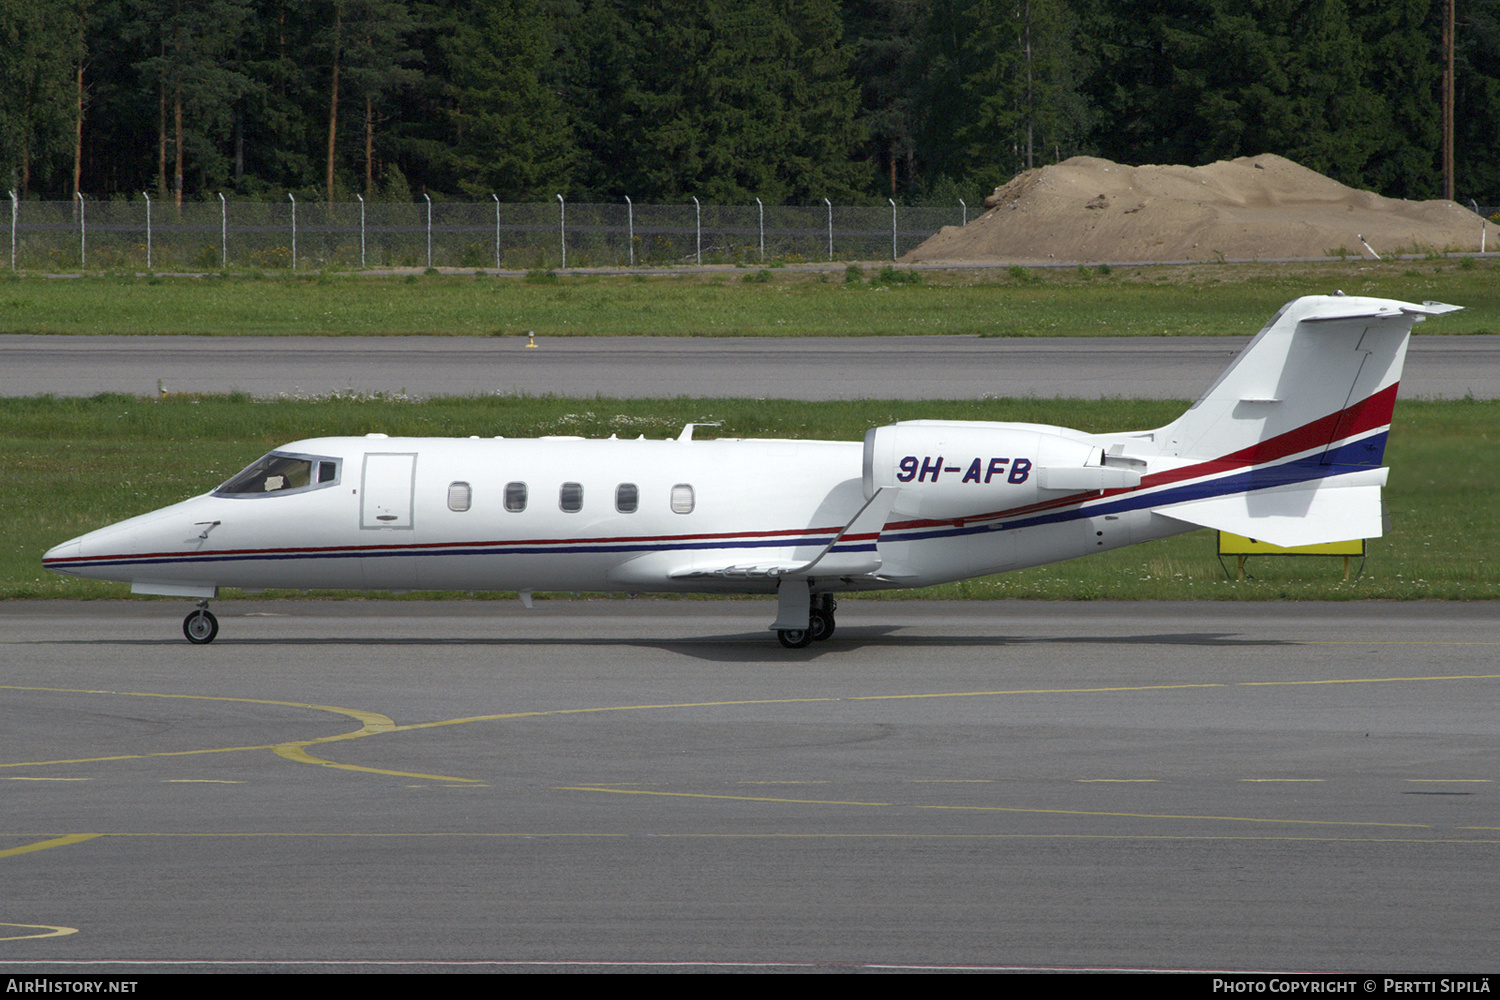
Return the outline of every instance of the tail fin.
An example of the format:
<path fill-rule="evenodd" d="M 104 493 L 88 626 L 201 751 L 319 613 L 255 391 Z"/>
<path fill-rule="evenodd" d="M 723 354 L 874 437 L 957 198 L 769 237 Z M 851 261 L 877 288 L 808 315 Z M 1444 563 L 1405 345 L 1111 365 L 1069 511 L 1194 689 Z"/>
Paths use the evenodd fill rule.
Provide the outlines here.
<path fill-rule="evenodd" d="M 1387 471 L 1380 467 L 1412 324 L 1460 307 L 1431 302 L 1420 304 L 1362 297 L 1316 296 L 1297 299 L 1279 311 L 1199 400 L 1180 419 L 1154 433 L 1163 455 L 1204 464 L 1204 473 L 1228 474 L 1210 496 L 1156 508 L 1157 512 L 1181 520 L 1289 546 L 1381 535 L 1379 492 Z"/>

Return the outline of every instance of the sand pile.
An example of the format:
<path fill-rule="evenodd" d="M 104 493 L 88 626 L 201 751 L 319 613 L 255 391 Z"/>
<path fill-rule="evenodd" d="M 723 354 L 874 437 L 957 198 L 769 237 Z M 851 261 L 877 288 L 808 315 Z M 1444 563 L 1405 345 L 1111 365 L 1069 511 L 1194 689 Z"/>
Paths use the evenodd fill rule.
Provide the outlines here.
<path fill-rule="evenodd" d="M 1094 157 L 1077 157 L 1019 175 L 986 199 L 987 212 L 964 227 L 946 227 L 902 259 L 907 261 L 1114 262 L 1157 260 L 1242 260 L 1369 255 L 1360 244 L 1360 235 L 1383 257 L 1398 253 L 1480 249 L 1481 219 L 1452 201 L 1404 201 L 1350 188 L 1282 157 L 1270 154 L 1217 162 L 1201 167 L 1143 165 L 1132 168 Z"/>

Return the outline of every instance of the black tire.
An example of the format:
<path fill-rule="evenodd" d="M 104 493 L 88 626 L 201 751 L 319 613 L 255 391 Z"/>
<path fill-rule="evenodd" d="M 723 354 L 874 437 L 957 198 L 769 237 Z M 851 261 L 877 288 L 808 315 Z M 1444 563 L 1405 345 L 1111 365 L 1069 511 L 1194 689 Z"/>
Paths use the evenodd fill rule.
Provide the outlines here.
<path fill-rule="evenodd" d="M 819 609 L 810 610 L 809 631 L 813 641 L 822 641 L 832 637 L 835 627 L 835 622 L 832 613 Z"/>
<path fill-rule="evenodd" d="M 207 644 L 212 642 L 218 634 L 219 627 L 216 617 L 204 608 L 191 613 L 184 619 L 183 626 L 184 635 L 191 644 Z"/>
<path fill-rule="evenodd" d="M 804 648 L 813 641 L 811 630 L 778 630 L 778 639 L 783 646 L 790 649 Z"/>

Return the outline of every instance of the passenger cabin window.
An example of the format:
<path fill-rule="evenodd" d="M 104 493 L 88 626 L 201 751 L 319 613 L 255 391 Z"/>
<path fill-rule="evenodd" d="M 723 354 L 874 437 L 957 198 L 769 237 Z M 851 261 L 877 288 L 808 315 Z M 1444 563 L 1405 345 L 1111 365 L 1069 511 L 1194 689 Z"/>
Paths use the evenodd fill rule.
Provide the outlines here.
<path fill-rule="evenodd" d="M 574 482 L 563 483 L 560 489 L 559 500 L 560 509 L 565 512 L 577 512 L 581 510 L 583 503 L 583 488 L 581 484 Z"/>
<path fill-rule="evenodd" d="M 306 491 L 336 484 L 339 480 L 340 463 L 339 459 L 271 452 L 253 463 L 214 491 L 217 496 L 254 497 Z"/>
<path fill-rule="evenodd" d="M 637 511 L 639 500 L 638 488 L 635 484 L 625 483 L 617 486 L 615 503 L 617 511 L 621 513 L 633 513 Z"/>
<path fill-rule="evenodd" d="M 670 498 L 671 508 L 674 513 L 683 514 L 690 514 L 695 508 L 695 497 L 694 488 L 687 484 L 677 484 L 672 487 Z"/>
<path fill-rule="evenodd" d="M 472 497 L 471 485 L 466 482 L 452 482 L 448 489 L 448 509 L 458 512 L 468 511 L 471 507 Z"/>
<path fill-rule="evenodd" d="M 505 484 L 503 500 L 505 510 L 509 512 L 521 512 L 526 509 L 528 496 L 527 485 L 523 482 L 512 482 Z"/>

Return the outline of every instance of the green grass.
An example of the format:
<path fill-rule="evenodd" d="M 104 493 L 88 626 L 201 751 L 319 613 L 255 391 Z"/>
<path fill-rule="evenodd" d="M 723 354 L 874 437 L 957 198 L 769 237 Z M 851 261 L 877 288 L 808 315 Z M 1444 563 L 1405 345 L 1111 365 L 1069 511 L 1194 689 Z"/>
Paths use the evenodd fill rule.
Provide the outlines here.
<path fill-rule="evenodd" d="M 921 274 L 919 283 L 873 272 L 869 281 L 830 280 L 830 273 L 795 270 L 644 276 L 557 275 L 550 279 L 456 275 L 166 278 L 108 274 L 66 279 L 0 278 L 0 334 L 405 335 L 519 336 L 533 330 L 540 336 L 626 335 L 733 336 L 969 334 L 996 336 L 1252 335 L 1284 302 L 1303 294 L 1335 291 L 1414 300 L 1435 299 L 1465 306 L 1465 311 L 1418 330 L 1446 333 L 1500 333 L 1500 266 L 1493 261 L 1437 261 L 1115 267 L 1108 275 L 1071 269 L 1035 269 L 913 272 L 895 268 L 890 275 Z"/>
<path fill-rule="evenodd" d="M 1167 423 L 1186 405 L 1169 401 L 1004 399 L 958 403 L 867 401 L 817 403 L 739 400 L 584 400 L 526 397 L 442 398 L 419 402 L 361 399 L 256 402 L 244 396 L 150 399 L 111 394 L 91 399 L 0 399 L 0 598 L 125 596 L 128 587 L 59 577 L 40 570 L 40 553 L 68 537 L 208 490 L 270 448 L 301 437 L 349 434 L 527 436 L 546 434 L 674 436 L 684 422 L 723 421 L 723 428 L 700 430 L 698 436 L 774 436 L 858 440 L 869 427 L 919 417 L 1056 422 L 1096 431 L 1146 428 Z M 1372 543 L 1363 579 L 1345 585 L 1342 559 L 1255 557 L 1249 564 L 1254 580 L 1229 582 L 1215 559 L 1213 534 L 1201 532 L 1076 561 L 919 591 L 894 591 L 897 597 L 1104 599 L 1491 599 L 1500 597 L 1500 520 L 1494 516 L 1494 499 L 1500 492 L 1500 466 L 1491 458 L 1500 442 L 1500 403 L 1485 401 L 1399 401 L 1386 458 L 1393 471 L 1385 494 L 1393 531 Z"/>

